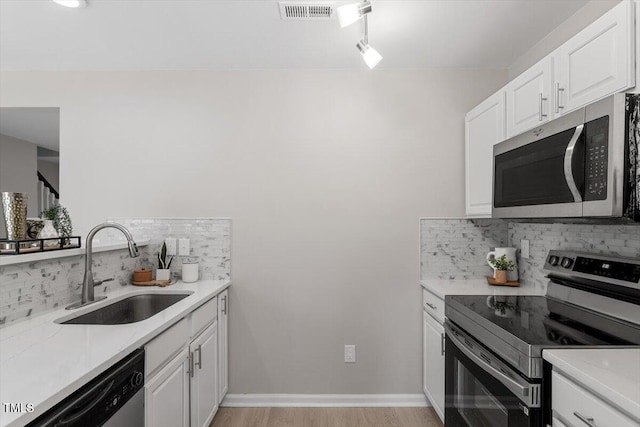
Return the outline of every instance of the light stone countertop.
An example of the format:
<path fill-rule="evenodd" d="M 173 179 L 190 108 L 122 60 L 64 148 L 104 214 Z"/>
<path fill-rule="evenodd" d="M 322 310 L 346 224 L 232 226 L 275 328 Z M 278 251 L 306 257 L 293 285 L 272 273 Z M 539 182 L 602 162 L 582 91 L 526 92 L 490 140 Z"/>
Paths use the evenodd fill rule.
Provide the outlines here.
<path fill-rule="evenodd" d="M 554 369 L 561 372 L 586 388 L 640 423 L 640 348 L 632 349 L 556 349 L 543 351 L 543 358 L 552 364 Z"/>
<path fill-rule="evenodd" d="M 529 286 L 523 285 L 519 287 L 499 286 L 493 286 L 488 284 L 486 279 L 465 279 L 461 280 L 451 279 L 430 279 L 419 282 L 422 287 L 432 292 L 437 296 L 444 299 L 446 295 L 543 295 L 543 293 Z"/>
<path fill-rule="evenodd" d="M 144 288 L 128 286 L 109 293 L 107 299 L 96 304 L 74 311 L 74 315 L 82 314 L 131 295 L 146 293 L 174 293 L 189 290 L 192 294 L 150 318 L 139 322 L 120 325 L 68 325 L 53 323 L 57 318 L 66 317 L 73 313 L 62 308 L 0 329 L 0 403 L 32 403 L 36 409 L 31 413 L 10 413 L 0 407 L 0 426 L 22 426 L 36 418 L 76 390 L 135 350 L 145 344 L 192 311 L 230 286 L 231 281 L 203 280 L 193 283 L 179 282 L 167 288 Z"/>

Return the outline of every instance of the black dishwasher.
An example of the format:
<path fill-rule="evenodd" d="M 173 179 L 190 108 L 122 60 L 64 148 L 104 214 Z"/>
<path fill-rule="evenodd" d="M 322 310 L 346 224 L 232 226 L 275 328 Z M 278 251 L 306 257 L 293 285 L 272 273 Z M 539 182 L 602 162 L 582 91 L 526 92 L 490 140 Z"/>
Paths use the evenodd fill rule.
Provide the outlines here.
<path fill-rule="evenodd" d="M 31 423 L 27 427 L 52 427 L 56 426 L 73 427 L 98 427 L 102 426 L 135 427 L 144 427 L 144 349 L 138 349 L 78 390 Z"/>

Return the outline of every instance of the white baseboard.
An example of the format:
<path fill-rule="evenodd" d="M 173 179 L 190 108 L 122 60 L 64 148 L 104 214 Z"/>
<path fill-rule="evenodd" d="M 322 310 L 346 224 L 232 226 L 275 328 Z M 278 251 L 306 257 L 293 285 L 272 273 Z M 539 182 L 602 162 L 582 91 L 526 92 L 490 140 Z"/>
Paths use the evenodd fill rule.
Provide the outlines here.
<path fill-rule="evenodd" d="M 424 394 L 227 394 L 220 406 L 225 407 L 427 407 L 431 406 Z"/>

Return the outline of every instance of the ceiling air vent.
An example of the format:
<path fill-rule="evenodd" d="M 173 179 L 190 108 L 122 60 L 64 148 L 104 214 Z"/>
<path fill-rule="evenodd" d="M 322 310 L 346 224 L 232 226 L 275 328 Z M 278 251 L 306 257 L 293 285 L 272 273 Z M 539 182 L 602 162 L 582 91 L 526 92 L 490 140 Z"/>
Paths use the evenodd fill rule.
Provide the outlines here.
<path fill-rule="evenodd" d="M 297 3 L 279 2 L 279 4 L 281 19 L 286 20 L 324 20 L 331 19 L 334 10 L 331 4 L 323 3 Z"/>

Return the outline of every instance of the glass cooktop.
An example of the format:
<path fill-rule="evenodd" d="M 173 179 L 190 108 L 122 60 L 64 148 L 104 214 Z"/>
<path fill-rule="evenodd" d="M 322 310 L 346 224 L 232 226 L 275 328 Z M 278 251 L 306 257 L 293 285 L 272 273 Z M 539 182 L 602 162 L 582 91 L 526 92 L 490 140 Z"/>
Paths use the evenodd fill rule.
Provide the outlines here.
<path fill-rule="evenodd" d="M 453 295 L 446 297 L 446 304 L 472 321 L 480 323 L 491 332 L 497 335 L 507 334 L 530 346 L 543 348 L 548 347 L 573 346 L 609 346 L 640 345 L 640 327 L 580 307 L 543 296 L 501 296 Z M 450 316 L 455 322 L 455 316 Z"/>

